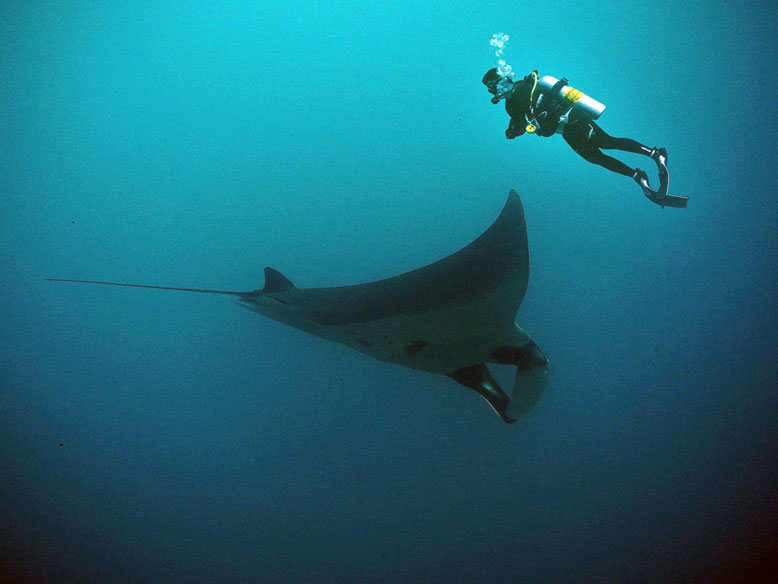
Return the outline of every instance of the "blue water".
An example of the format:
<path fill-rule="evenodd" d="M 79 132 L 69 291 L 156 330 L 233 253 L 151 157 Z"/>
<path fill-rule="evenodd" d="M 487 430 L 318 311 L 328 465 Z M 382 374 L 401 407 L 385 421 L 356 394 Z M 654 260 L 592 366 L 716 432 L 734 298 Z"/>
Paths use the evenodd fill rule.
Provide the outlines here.
<path fill-rule="evenodd" d="M 0 582 L 691 582 L 768 581 L 778 522 L 778 358 L 778 212 L 776 182 L 776 6 L 772 3 L 439 2 L 376 6 L 366 2 L 2 3 L 0 16 Z M 441 258 L 470 242 L 497 216 L 511 187 L 523 198 L 529 233 L 532 278 L 517 318 L 551 360 L 551 384 L 534 411 L 511 427 L 502 423 L 481 398 L 450 380 L 386 364 L 241 310 L 225 297 L 45 282 L 47 276 L 250 291 L 263 285 L 262 267 L 272 265 L 301 287 L 352 284 L 394 275 Z M 511 35 L 505 56 L 520 77 L 533 69 L 560 77 L 608 106 L 599 123 L 609 133 L 668 148 L 672 192 L 692 197 L 687 210 L 661 209 L 645 199 L 634 182 L 583 161 L 558 137 L 505 140 L 506 111 L 491 104 L 480 79 L 496 61 L 488 40 L 497 31 Z M 624 161 L 657 173 L 646 157 L 619 155 Z"/>

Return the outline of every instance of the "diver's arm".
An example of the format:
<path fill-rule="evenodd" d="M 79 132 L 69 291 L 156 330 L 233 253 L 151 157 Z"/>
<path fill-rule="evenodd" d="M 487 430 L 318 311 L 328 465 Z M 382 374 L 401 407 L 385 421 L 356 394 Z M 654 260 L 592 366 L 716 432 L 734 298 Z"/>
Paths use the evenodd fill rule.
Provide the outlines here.
<path fill-rule="evenodd" d="M 526 131 L 526 123 L 527 105 L 529 98 L 529 87 L 525 81 L 521 81 L 515 85 L 513 90 L 506 100 L 505 108 L 510 118 L 510 122 L 505 134 L 507 139 L 511 139 L 523 135 Z"/>
<path fill-rule="evenodd" d="M 524 123 L 521 122 L 515 118 L 511 117 L 509 125 L 505 132 L 505 134 L 507 139 L 514 139 L 515 137 L 523 135 L 526 131 Z"/>

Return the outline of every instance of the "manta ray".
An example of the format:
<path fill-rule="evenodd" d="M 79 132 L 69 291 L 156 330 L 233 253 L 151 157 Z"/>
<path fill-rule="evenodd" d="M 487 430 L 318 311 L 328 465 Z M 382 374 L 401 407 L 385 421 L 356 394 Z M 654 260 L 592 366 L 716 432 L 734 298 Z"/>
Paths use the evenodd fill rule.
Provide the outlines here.
<path fill-rule="evenodd" d="M 505 422 L 513 423 L 535 405 L 548 383 L 548 359 L 514 319 L 528 287 L 529 271 L 528 242 L 524 212 L 519 195 L 511 190 L 502 212 L 488 229 L 468 245 L 453 254 L 428 265 L 386 279 L 354 285 L 318 288 L 298 288 L 279 271 L 266 266 L 264 288 L 251 291 L 231 291 L 54 278 L 46 280 L 229 295 L 236 296 L 243 306 L 264 316 L 319 337 L 340 343 L 376 359 L 431 373 L 444 375 L 479 393 Z M 487 363 L 517 366 L 512 394 L 510 399 L 489 371 Z"/>

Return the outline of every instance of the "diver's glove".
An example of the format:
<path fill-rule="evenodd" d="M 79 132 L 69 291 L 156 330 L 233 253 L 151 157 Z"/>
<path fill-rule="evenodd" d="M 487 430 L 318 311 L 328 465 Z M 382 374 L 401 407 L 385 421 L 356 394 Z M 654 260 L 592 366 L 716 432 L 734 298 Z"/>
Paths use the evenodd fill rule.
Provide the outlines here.
<path fill-rule="evenodd" d="M 523 125 L 518 124 L 512 117 L 508 127 L 505 131 L 505 135 L 507 139 L 514 139 L 515 137 L 523 135 L 526 131 Z"/>

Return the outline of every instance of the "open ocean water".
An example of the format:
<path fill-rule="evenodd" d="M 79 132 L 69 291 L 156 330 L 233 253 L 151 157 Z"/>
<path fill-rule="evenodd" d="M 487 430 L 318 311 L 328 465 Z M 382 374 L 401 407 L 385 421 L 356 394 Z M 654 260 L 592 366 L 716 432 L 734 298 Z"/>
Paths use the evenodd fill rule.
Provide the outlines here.
<path fill-rule="evenodd" d="M 0 582 L 524 583 L 569 582 L 776 582 L 778 506 L 778 225 L 776 80 L 778 7 L 772 2 L 548 2 L 2 2 L 0 15 Z M 521 194 L 527 218 L 531 261 L 529 290 L 517 318 L 551 360 L 550 385 L 536 408 L 513 426 L 504 425 L 479 396 L 448 379 L 387 364 L 241 310 L 226 297 L 45 282 L 52 277 L 238 290 L 261 288 L 264 265 L 276 267 L 300 287 L 352 284 L 383 278 L 430 263 L 465 246 L 496 218 L 511 187 Z M 609 133 L 668 148 L 672 193 L 691 197 L 688 209 L 662 209 L 646 200 L 632 181 L 585 162 L 558 137 L 505 139 L 506 111 L 492 104 L 480 78 L 496 62 L 491 35 L 510 34 L 504 57 L 520 77 L 533 69 L 561 78 L 608 106 L 598 123 Z M 650 159 L 615 153 L 622 160 L 657 174 Z"/>

